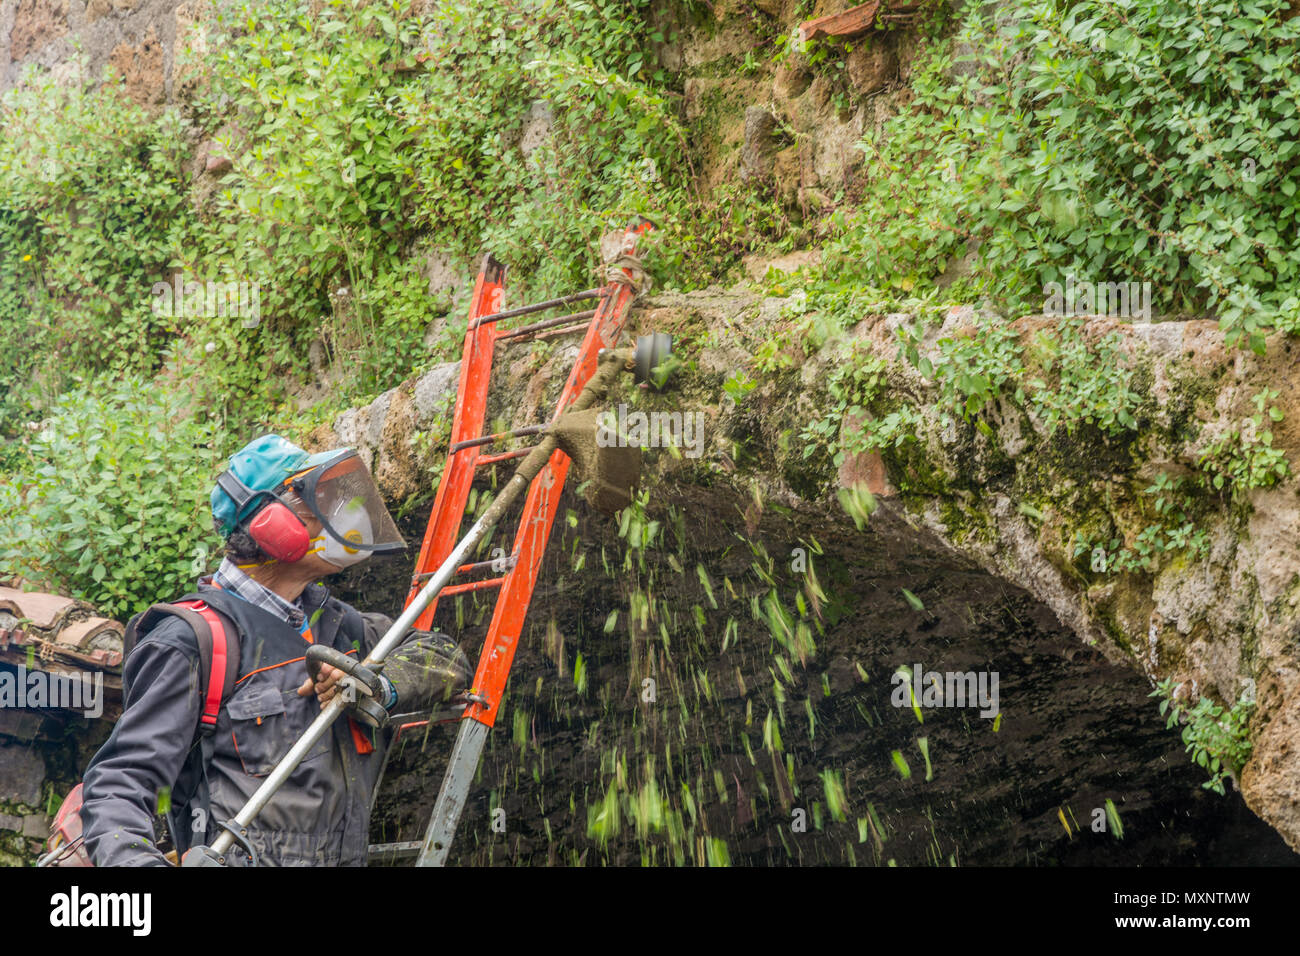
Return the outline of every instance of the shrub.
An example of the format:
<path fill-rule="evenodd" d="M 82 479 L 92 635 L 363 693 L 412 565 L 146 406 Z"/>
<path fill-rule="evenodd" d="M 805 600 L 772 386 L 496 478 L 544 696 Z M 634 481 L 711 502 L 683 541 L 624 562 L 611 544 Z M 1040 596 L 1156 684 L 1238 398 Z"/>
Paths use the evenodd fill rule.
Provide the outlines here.
<path fill-rule="evenodd" d="M 150 290 L 190 238 L 193 220 L 187 199 L 188 177 L 182 172 L 188 153 L 179 116 L 171 110 L 152 117 L 111 87 L 92 92 L 52 84 L 9 91 L 0 101 L 0 332 L 0 434 L 13 434 L 16 423 L 47 404 L 79 372 L 146 373 L 157 369 L 172 339 L 171 320 L 152 313 Z"/>
<path fill-rule="evenodd" d="M 114 382 L 98 381 L 62 396 L 41 431 L 27 441 L 25 477 L 0 485 L 0 574 L 24 576 L 31 584 L 91 601 L 105 614 L 123 618 L 157 601 L 172 599 L 191 587 L 207 556 L 219 543 L 212 531 L 208 497 L 220 460 L 216 427 L 189 415 L 180 398 L 139 378 Z"/>
<path fill-rule="evenodd" d="M 1047 283 L 1150 281 L 1162 311 L 1216 312 L 1232 342 L 1262 351 L 1267 327 L 1294 328 L 1300 315 L 1290 264 L 1300 252 L 1296 194 L 1300 181 L 1300 81 L 1291 66 L 1300 54 L 1300 18 L 1285 19 L 1287 0 L 1241 3 L 1236 0 L 1053 0 L 998 8 L 971 3 L 960 32 L 917 73 L 913 107 L 890 122 L 877 141 L 865 142 L 874 196 L 842 248 L 849 261 L 864 259 L 876 280 L 902 287 L 931 283 L 958 260 L 973 252 L 969 274 L 956 285 L 973 299 L 986 295 L 1013 313 L 1041 309 Z"/>
<path fill-rule="evenodd" d="M 1167 716 L 1167 729 L 1182 724 L 1181 737 L 1194 761 L 1210 774 L 1210 779 L 1201 785 L 1222 795 L 1226 792 L 1222 781 L 1231 774 L 1239 773 L 1249 759 L 1253 748 L 1249 738 L 1248 725 L 1255 703 L 1245 694 L 1229 709 L 1202 695 L 1190 709 L 1177 699 L 1178 686 L 1169 678 L 1159 683 L 1149 696 L 1160 698 L 1160 713 Z"/>

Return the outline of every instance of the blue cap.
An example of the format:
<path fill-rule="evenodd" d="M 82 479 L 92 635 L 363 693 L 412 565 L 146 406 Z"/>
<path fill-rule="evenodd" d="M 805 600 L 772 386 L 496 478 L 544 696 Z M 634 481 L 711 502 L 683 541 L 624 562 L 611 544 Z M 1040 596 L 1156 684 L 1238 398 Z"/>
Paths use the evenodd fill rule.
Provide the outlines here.
<path fill-rule="evenodd" d="M 327 460 L 338 452 L 332 451 L 309 455 L 306 451 L 279 435 L 269 434 L 253 440 L 229 459 L 229 470 L 252 491 L 271 491 L 279 489 L 288 478 Z M 228 536 L 242 519 L 246 518 L 257 505 L 257 501 L 249 502 L 241 514 L 236 514 L 235 502 L 219 487 L 212 490 L 210 499 L 213 516 L 220 524 L 222 534 Z"/>

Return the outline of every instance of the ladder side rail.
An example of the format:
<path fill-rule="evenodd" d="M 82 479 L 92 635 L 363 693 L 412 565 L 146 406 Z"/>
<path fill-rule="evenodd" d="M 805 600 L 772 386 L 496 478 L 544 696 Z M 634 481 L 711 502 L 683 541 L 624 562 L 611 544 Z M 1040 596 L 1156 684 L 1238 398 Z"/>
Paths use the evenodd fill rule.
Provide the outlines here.
<path fill-rule="evenodd" d="M 505 575 L 472 685 L 478 699 L 466 708 L 415 866 L 444 866 L 490 730 L 494 724 L 547 543 L 570 462 L 567 456 L 557 450 L 531 484 L 512 552 L 517 557 L 515 566 Z M 557 404 L 557 415 L 573 403 L 597 368 L 599 350 L 616 346 L 636 291 L 628 284 L 610 281 L 605 287 L 600 304 L 580 347 L 579 356 Z M 626 230 L 622 252 L 634 255 L 638 237 L 653 228 L 650 222 L 640 219 Z M 626 277 L 634 279 L 631 270 L 621 270 Z"/>
<path fill-rule="evenodd" d="M 557 450 L 531 485 L 511 553 L 518 556 L 516 564 L 505 577 L 482 650 L 473 685 L 476 693 L 487 702 L 472 702 L 467 708 L 464 716 L 490 727 L 494 724 L 537 579 L 570 463 L 568 456 Z M 581 346 L 578 358 L 556 405 L 556 417 L 573 403 L 596 370 L 599 350 L 616 346 L 625 324 L 635 292 L 628 284 L 610 282 Z M 637 238 L 650 227 L 644 222 L 627 230 L 624 242 L 625 253 L 634 253 Z"/>
<path fill-rule="evenodd" d="M 505 268 L 487 253 L 476 281 L 463 353 L 449 447 L 482 434 L 495 343 L 495 328 L 491 324 L 475 326 L 477 317 L 500 310 L 504 295 Z M 474 476 L 479 448 L 469 447 L 449 455 L 439 486 L 404 607 L 409 605 L 420 591 L 419 575 L 440 566 L 455 545 Z M 437 605 L 436 598 L 416 620 L 415 627 L 424 630 L 431 628 Z"/>

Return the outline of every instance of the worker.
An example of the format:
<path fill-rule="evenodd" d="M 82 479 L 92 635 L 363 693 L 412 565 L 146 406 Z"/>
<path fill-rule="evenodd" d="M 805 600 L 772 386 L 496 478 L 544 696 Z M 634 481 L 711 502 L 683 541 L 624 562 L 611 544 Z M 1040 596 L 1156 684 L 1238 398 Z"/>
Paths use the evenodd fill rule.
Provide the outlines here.
<path fill-rule="evenodd" d="M 218 709 L 204 698 L 209 675 L 201 674 L 197 631 L 179 616 L 158 615 L 152 626 L 141 620 L 139 636 L 124 665 L 124 712 L 85 773 L 82 817 L 87 846 L 94 865 L 165 865 L 168 861 L 155 839 L 155 815 L 164 811 L 177 852 L 210 845 L 330 699 L 342 689 L 349 708 L 318 742 L 247 829 L 246 839 L 225 855 L 228 865 L 364 866 L 367 856 L 370 809 L 388 739 L 382 727 L 392 713 L 422 711 L 458 701 L 472 674 L 467 659 L 447 635 L 413 630 L 387 659 L 379 677 L 379 691 L 358 692 L 341 670 L 324 663 L 313 681 L 303 657 L 313 642 L 364 658 L 392 624 L 384 615 L 363 614 L 332 596 L 318 580 L 377 554 L 400 551 L 406 547 L 363 461 L 349 448 L 311 455 L 278 435 L 265 435 L 236 453 L 210 496 L 214 524 L 226 541 L 224 560 L 213 575 L 200 579 L 192 600 L 238 639 L 239 665 Z"/>

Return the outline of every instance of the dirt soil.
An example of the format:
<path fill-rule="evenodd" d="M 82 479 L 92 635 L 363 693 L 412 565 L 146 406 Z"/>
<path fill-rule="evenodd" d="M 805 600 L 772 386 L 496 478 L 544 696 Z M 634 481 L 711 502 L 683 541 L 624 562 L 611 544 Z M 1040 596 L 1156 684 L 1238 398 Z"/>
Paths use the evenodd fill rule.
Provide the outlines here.
<path fill-rule="evenodd" d="M 588 509 L 567 488 L 499 721 L 491 736 L 452 851 L 453 864 L 574 865 L 648 863 L 982 865 L 1294 865 L 1300 858 L 1230 790 L 1226 798 L 1205 790 L 1175 731 L 1164 729 L 1144 678 L 1088 649 L 1027 593 L 981 571 L 882 509 L 861 533 L 838 512 L 820 513 L 758 502 L 721 481 L 712 487 L 660 486 L 645 519 L 661 521 L 659 545 L 624 558 L 626 539 L 638 533 Z M 373 818 L 375 842 L 421 839 L 456 727 L 450 723 L 407 741 L 396 752 Z M 921 725 L 911 708 L 891 705 L 892 673 L 919 663 L 927 670 L 998 672 L 1001 717 L 996 727 L 972 708 L 925 708 Z M 397 561 L 358 568 L 336 580 L 336 594 L 365 610 L 399 611 L 410 567 Z M 468 596 L 440 607 L 439 622 L 476 659 L 492 603 Z M 764 619 L 773 592 L 791 632 L 776 637 Z M 403 534 L 419 540 L 428 504 L 407 514 Z M 1108 799 L 1118 814 L 1122 837 L 1105 811 Z M 917 739 L 927 740 L 930 774 Z M 902 588 L 925 606 L 915 611 Z"/>

